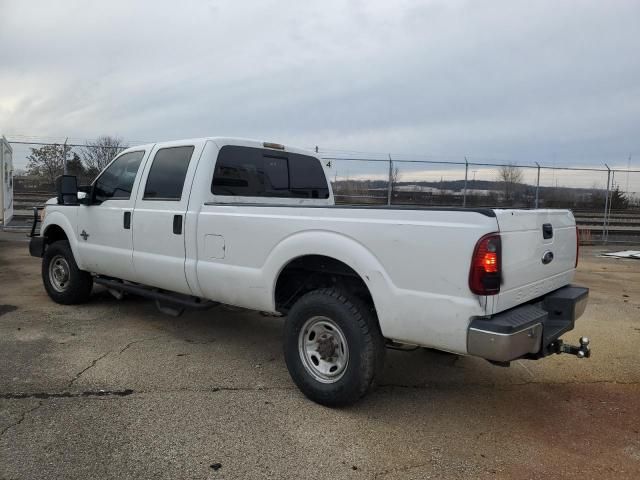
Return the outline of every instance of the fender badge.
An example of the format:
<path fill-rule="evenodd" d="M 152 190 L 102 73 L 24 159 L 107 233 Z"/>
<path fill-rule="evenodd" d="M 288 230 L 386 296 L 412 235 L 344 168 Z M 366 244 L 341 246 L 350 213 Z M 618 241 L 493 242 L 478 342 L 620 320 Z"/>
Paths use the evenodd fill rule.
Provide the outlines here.
<path fill-rule="evenodd" d="M 89 234 L 84 230 L 83 230 L 80 235 L 85 241 L 86 241 L 89 236 Z"/>
<path fill-rule="evenodd" d="M 543 264 L 548 264 L 554 259 L 554 255 L 552 251 L 545 251 L 541 259 Z"/>

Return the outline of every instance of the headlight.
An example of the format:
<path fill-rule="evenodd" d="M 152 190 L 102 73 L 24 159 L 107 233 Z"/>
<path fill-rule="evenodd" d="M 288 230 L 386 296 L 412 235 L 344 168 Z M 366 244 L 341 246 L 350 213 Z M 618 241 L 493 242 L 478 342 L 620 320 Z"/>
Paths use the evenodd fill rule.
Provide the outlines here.
<path fill-rule="evenodd" d="M 41 223 L 45 221 L 44 220 L 46 216 L 46 207 L 45 207 L 41 209 L 39 213 L 39 218 Z"/>

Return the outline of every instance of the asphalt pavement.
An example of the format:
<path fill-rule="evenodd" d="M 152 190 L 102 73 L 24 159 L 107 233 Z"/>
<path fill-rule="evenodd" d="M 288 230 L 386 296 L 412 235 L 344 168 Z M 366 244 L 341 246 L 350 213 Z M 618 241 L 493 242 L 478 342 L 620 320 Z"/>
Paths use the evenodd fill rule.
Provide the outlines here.
<path fill-rule="evenodd" d="M 586 313 L 566 339 L 575 342 L 581 334 L 592 338 L 593 358 L 582 360 L 564 354 L 537 361 L 515 361 L 510 368 L 499 368 L 479 359 L 420 349 L 410 352 L 388 351 L 386 368 L 377 388 L 363 401 L 349 408 L 329 409 L 310 402 L 294 386 L 285 367 L 281 346 L 283 319 L 228 307 L 170 317 L 159 313 L 151 301 L 129 296 L 120 302 L 97 287 L 89 304 L 65 307 L 51 302 L 42 288 L 39 259 L 29 257 L 24 234 L 0 233 L 0 479 L 77 478 L 232 479 L 273 478 L 314 478 L 318 479 L 527 478 L 640 478 L 640 261 L 597 258 L 600 247 L 584 247 L 576 282 L 592 288 Z"/>

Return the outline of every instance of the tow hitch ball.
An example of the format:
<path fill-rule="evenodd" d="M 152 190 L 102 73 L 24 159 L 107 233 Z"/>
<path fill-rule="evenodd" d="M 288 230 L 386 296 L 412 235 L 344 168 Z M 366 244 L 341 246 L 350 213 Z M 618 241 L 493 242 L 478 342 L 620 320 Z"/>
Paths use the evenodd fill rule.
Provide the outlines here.
<path fill-rule="evenodd" d="M 591 353 L 590 342 L 587 337 L 581 337 L 579 340 L 580 345 L 578 346 L 571 345 L 563 342 L 563 340 L 559 339 L 552 344 L 552 351 L 557 354 L 561 354 L 563 353 L 575 355 L 579 358 L 589 358 Z"/>

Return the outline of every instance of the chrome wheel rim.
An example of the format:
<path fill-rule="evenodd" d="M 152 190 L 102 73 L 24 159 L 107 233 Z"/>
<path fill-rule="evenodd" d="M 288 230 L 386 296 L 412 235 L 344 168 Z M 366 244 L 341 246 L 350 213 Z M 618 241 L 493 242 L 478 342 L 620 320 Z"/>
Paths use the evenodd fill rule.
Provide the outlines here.
<path fill-rule="evenodd" d="M 344 334 L 338 325 L 328 317 L 322 316 L 314 316 L 306 321 L 299 333 L 299 355 L 306 370 L 316 380 L 323 383 L 333 383 L 339 380 L 344 374 L 348 365 L 349 357 L 349 350 Z"/>
<path fill-rule="evenodd" d="M 70 268 L 66 259 L 61 255 L 54 256 L 49 264 L 49 277 L 51 285 L 56 291 L 61 293 L 66 291 L 69 287 L 70 275 Z"/>

